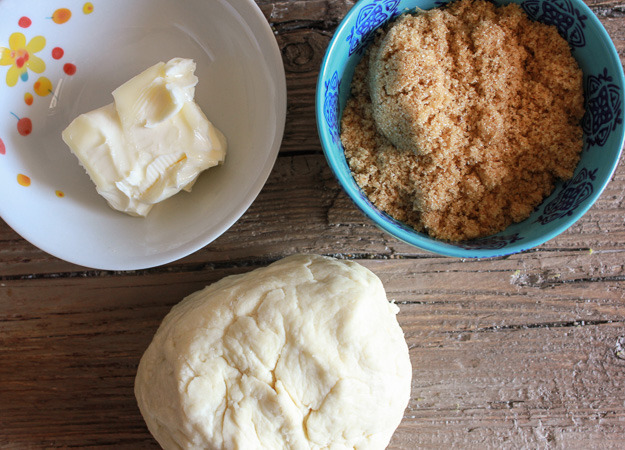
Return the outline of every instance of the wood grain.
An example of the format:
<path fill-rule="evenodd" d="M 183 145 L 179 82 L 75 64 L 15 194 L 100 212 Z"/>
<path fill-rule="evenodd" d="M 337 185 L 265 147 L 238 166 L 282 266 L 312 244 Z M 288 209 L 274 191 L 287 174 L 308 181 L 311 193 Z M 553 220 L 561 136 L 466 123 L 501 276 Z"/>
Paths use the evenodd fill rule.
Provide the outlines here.
<path fill-rule="evenodd" d="M 91 270 L 61 261 L 31 246 L 0 219 L 0 448 L 159 448 L 146 429 L 132 394 L 137 362 L 166 312 L 186 295 L 229 274 L 242 273 L 297 252 L 311 252 L 355 260 L 374 271 L 384 282 L 389 298 L 397 302 L 414 369 L 411 400 L 402 423 L 391 441 L 391 448 L 623 448 L 625 436 L 625 166 L 622 162 L 601 198 L 577 224 L 558 237 L 533 250 L 509 257 L 480 260 L 460 260 L 425 253 L 387 236 L 364 218 L 340 189 L 321 152 L 314 119 L 314 91 L 322 56 L 336 26 L 354 2 L 322 0 L 256 1 L 276 33 L 287 75 L 289 115 L 279 158 L 264 189 L 244 216 L 218 240 L 184 259 L 150 270 L 119 272 Z M 609 32 L 622 59 L 625 63 L 625 2 L 592 0 L 587 2 Z"/>

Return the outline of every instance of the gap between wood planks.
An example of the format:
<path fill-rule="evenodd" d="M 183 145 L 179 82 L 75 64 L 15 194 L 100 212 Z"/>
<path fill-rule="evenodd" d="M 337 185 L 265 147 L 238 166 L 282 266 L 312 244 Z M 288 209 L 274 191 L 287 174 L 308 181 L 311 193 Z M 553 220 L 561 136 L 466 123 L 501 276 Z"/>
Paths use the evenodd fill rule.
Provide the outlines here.
<path fill-rule="evenodd" d="M 16 281 L 50 279 L 103 277 L 123 277 L 153 275 L 164 273 L 188 273 L 209 270 L 250 268 L 266 266 L 284 257 L 279 255 L 278 257 L 258 258 L 226 262 L 190 263 L 171 264 L 159 267 L 138 270 L 120 271 L 89 269 L 74 271 L 31 274 L 0 275 L 0 281 Z M 393 253 L 374 254 L 370 253 L 355 253 L 321 253 L 322 255 L 340 259 L 357 261 L 376 260 L 430 260 L 448 257 L 431 254 L 400 255 Z M 620 282 L 625 281 L 625 275 L 614 275 L 602 277 L 586 277 L 569 280 L 549 279 L 549 285 L 568 284 L 595 282 Z M 557 249 L 532 249 L 525 251 L 523 255 L 541 252 L 547 253 L 574 252 L 588 253 L 589 248 L 559 248 Z M 508 255 L 503 257 L 490 258 L 490 260 L 504 260 L 516 255 Z M 476 262 L 485 260 L 480 258 L 469 260 Z"/>
<path fill-rule="evenodd" d="M 595 326 L 611 324 L 625 323 L 625 319 L 613 320 L 580 320 L 557 322 L 526 324 L 520 324 L 484 327 L 473 329 L 447 331 L 443 333 L 447 334 L 456 335 L 470 333 L 499 332 L 504 331 L 511 331 L 531 329 L 542 328 L 565 328 L 572 327 Z"/>

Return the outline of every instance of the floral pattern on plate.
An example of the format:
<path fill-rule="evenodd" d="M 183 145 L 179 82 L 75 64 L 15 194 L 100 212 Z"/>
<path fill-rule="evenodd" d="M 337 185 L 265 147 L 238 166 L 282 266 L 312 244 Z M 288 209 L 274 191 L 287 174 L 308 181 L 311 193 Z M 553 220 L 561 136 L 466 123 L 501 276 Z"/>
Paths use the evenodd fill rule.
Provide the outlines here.
<path fill-rule="evenodd" d="M 45 60 L 48 56 L 57 61 L 63 59 L 65 52 L 62 47 L 54 46 L 47 54 L 45 50 L 49 48 L 47 39 L 43 36 L 29 31 L 36 30 L 37 24 L 49 19 L 59 25 L 67 23 L 72 17 L 72 11 L 67 8 L 57 8 L 48 15 L 42 13 L 41 17 L 21 16 L 17 21 L 17 26 L 24 31 L 12 31 L 5 42 L 0 35 L 0 69 L 7 67 L 6 74 L 0 77 L 9 89 L 24 89 L 24 104 L 28 107 L 33 105 L 36 97 L 54 96 L 53 85 L 49 77 L 40 76 L 30 84 L 33 79 L 32 74 L 39 75 L 44 74 L 50 65 Z M 7 111 L 17 121 L 15 129 L 19 135 L 25 137 L 31 134 L 33 130 L 33 122 L 26 111 Z M 26 188 L 31 185 L 30 177 L 19 172 L 16 176 L 17 183 Z M 65 62 L 62 68 L 63 72 L 70 77 L 78 70 L 73 62 Z M 87 1 L 82 7 L 82 13 L 86 15 L 93 13 L 94 9 L 93 3 Z M 10 150 L 0 136 L 0 155 L 6 155 Z M 55 190 L 56 197 L 61 197 L 65 195 L 61 190 Z"/>

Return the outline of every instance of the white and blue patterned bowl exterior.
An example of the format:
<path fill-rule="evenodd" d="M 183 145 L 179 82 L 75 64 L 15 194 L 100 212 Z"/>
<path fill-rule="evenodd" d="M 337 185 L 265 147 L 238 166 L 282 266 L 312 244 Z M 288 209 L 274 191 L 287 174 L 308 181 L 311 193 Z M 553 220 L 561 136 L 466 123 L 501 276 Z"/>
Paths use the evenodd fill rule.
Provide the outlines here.
<path fill-rule="evenodd" d="M 623 69 L 615 49 L 605 29 L 587 6 L 579 0 L 515 0 L 532 19 L 556 26 L 563 37 L 568 41 L 584 75 L 584 89 L 586 112 L 583 119 L 584 145 L 580 161 L 572 179 L 557 184 L 554 192 L 537 207 L 530 217 L 493 236 L 457 243 L 450 243 L 434 239 L 394 219 L 372 205 L 355 182 L 346 161 L 339 137 L 340 119 L 348 97 L 354 69 L 371 42 L 374 30 L 400 14 L 415 8 L 429 9 L 443 5 L 444 1 L 422 0 L 360 0 L 348 13 L 337 29 L 324 58 L 318 80 L 316 98 L 316 117 L 319 134 L 326 158 L 343 188 L 360 209 L 380 228 L 401 240 L 422 249 L 447 256 L 484 258 L 507 255 L 535 247 L 560 234 L 578 220 L 594 203 L 609 181 L 618 163 L 625 135 L 623 120 L 625 113 Z M 511 2 L 495 0 L 496 5 Z"/>

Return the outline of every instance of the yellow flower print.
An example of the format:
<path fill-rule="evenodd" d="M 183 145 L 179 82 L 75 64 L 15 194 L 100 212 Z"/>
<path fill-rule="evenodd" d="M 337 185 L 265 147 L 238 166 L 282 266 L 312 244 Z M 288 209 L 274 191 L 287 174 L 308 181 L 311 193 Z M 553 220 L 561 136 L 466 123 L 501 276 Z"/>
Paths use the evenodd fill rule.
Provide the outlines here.
<path fill-rule="evenodd" d="M 40 51 L 45 47 L 46 42 L 44 36 L 35 36 L 27 45 L 25 36 L 22 33 L 16 32 L 9 37 L 9 48 L 4 47 L 0 47 L 0 65 L 5 66 L 11 66 L 7 72 L 6 81 L 7 85 L 11 87 L 16 85 L 19 79 L 26 82 L 28 79 L 28 69 L 36 73 L 42 73 L 45 69 L 45 62 L 41 59 L 33 54 Z"/>

